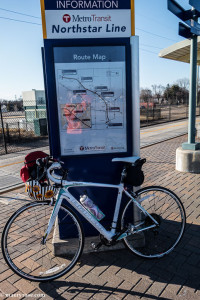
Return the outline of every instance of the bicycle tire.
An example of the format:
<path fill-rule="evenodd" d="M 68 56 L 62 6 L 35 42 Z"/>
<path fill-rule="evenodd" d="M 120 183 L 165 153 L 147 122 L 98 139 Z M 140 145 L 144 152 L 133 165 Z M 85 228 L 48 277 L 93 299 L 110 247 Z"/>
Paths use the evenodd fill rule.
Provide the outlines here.
<path fill-rule="evenodd" d="M 150 217 L 146 215 L 138 209 L 131 199 L 129 200 L 122 212 L 121 219 L 121 229 L 127 228 L 133 225 L 136 231 L 123 239 L 124 244 L 130 251 L 139 256 L 145 258 L 160 258 L 170 253 L 178 244 L 183 236 L 186 220 L 185 210 L 181 201 L 173 192 L 165 188 L 157 186 L 151 186 L 138 190 L 136 193 L 136 200 L 140 202 L 141 206 L 158 222 L 158 227 L 145 230 L 145 228 L 154 224 Z"/>
<path fill-rule="evenodd" d="M 20 208 L 11 216 L 4 228 L 2 235 L 1 245 L 4 258 L 9 267 L 17 274 L 23 278 L 33 281 L 45 282 L 53 280 L 62 276 L 71 270 L 78 260 L 83 250 L 84 244 L 84 235 L 82 225 L 76 214 L 69 208 L 62 204 L 59 211 L 58 217 L 48 237 L 45 245 L 42 245 L 42 239 L 47 228 L 48 222 L 54 206 L 50 206 L 50 201 L 42 202 L 38 202 L 31 203 Z M 73 230 L 73 240 L 72 237 L 72 228 Z"/>

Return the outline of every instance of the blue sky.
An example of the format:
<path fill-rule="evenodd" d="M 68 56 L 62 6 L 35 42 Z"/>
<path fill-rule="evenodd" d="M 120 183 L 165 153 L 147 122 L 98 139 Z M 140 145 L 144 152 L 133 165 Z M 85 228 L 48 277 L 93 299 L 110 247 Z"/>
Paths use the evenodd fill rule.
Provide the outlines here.
<path fill-rule="evenodd" d="M 41 53 L 41 48 L 43 44 L 42 29 L 41 23 L 40 14 L 40 0 L 0 0 L 0 36 L 1 40 L 0 53 L 0 99 L 13 99 L 20 96 L 22 92 L 27 90 L 44 88 L 43 79 Z M 173 83 L 178 79 L 190 76 L 189 64 L 162 59 L 158 57 L 158 51 L 184 39 L 178 36 L 178 19 L 171 13 L 167 9 L 167 0 L 135 0 L 136 28 L 136 33 L 140 38 L 140 86 L 144 88 L 149 87 L 153 84 L 161 84 L 165 86 Z M 179 0 L 179 2 L 185 9 L 189 8 L 188 4 L 188 0 Z M 36 24 L 8 20 L 8 18 L 29 22 L 38 23 Z M 13 10 L 22 14 L 20 15 L 5 10 Z M 24 15 L 22 13 L 37 17 L 36 18 L 30 17 Z"/>

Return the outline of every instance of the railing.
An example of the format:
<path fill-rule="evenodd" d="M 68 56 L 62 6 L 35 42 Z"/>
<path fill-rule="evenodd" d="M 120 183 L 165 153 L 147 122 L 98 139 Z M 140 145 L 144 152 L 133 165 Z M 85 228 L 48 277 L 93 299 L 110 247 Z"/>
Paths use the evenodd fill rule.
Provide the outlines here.
<path fill-rule="evenodd" d="M 157 105 L 153 107 L 141 107 L 140 110 L 140 119 L 141 127 L 144 127 L 156 124 L 158 124 L 173 121 L 188 118 L 189 110 L 189 109 L 188 105 L 184 105 L 181 104 L 177 105 Z M 196 109 L 196 115 L 199 116 L 200 114 L 200 106 L 198 105 Z"/>
<path fill-rule="evenodd" d="M 49 145 L 48 144 L 47 119 L 46 116 L 46 109 L 44 105 L 43 106 L 31 107 L 31 106 L 27 109 L 22 108 L 20 111 L 7 111 L 5 105 L 0 105 L 0 155 L 28 149 L 40 147 Z"/>

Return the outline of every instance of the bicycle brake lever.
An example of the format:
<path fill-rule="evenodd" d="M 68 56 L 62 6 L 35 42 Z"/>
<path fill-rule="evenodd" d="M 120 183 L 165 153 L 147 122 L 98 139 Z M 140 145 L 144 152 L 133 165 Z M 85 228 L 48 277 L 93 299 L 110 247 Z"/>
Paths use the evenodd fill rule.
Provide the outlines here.
<path fill-rule="evenodd" d="M 58 158 L 57 160 L 55 157 L 54 161 L 60 163 L 60 164 L 64 164 L 65 163 Z"/>

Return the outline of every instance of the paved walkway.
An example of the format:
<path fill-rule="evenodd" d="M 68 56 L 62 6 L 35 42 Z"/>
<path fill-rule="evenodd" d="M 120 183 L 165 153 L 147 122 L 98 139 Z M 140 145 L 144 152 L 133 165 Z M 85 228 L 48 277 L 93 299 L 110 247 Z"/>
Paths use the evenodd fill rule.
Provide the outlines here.
<path fill-rule="evenodd" d="M 154 300 L 159 299 L 165 300 L 174 299 L 196 300 L 200 299 L 200 175 L 181 173 L 175 171 L 175 150 L 187 137 L 183 136 L 141 149 L 141 156 L 147 158 L 147 162 L 144 166 L 145 178 L 145 185 L 160 185 L 172 189 L 182 200 L 186 209 L 187 219 L 186 231 L 184 237 L 179 245 L 171 254 L 164 258 L 159 260 L 144 260 L 133 255 L 126 250 L 119 250 L 108 252 L 104 252 L 85 254 L 81 257 L 80 263 L 75 266 L 72 271 L 63 277 L 53 282 L 45 284 L 40 284 L 26 281 L 14 274 L 6 265 L 0 252 L 0 299 L 15 299 L 4 296 L 7 294 L 18 294 L 17 300 L 21 294 L 34 294 L 30 299 L 107 299 L 111 300 L 132 299 Z M 22 192 L 22 188 L 17 191 L 8 193 L 0 196 L 0 207 L 1 213 L 0 218 L 1 232 L 5 223 L 9 217 L 15 210 L 26 202 L 25 196 Z M 18 196 L 18 201 L 11 198 Z"/>

